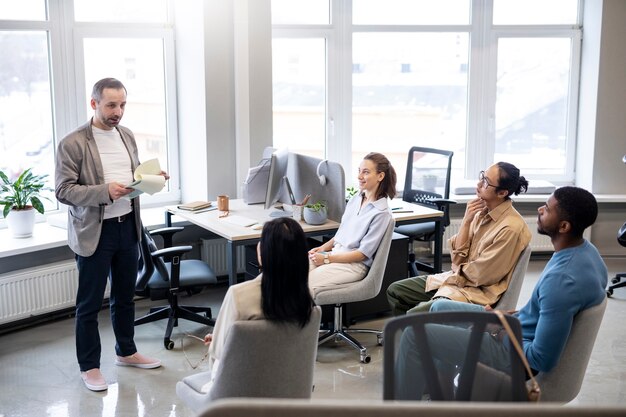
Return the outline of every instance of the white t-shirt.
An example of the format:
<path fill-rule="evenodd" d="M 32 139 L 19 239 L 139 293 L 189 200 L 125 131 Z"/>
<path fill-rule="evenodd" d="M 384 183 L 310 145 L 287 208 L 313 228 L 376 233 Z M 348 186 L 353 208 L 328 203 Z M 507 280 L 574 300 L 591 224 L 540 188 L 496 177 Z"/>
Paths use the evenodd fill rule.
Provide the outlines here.
<path fill-rule="evenodd" d="M 103 167 L 105 179 L 105 183 L 117 182 L 123 184 L 130 184 L 133 180 L 131 159 L 127 149 L 117 129 L 107 130 L 100 129 L 92 125 L 93 132 L 95 141 L 98 148 Z M 111 204 L 105 207 L 104 219 L 121 216 L 131 212 L 131 203 L 129 199 L 125 198 L 120 198 Z"/>

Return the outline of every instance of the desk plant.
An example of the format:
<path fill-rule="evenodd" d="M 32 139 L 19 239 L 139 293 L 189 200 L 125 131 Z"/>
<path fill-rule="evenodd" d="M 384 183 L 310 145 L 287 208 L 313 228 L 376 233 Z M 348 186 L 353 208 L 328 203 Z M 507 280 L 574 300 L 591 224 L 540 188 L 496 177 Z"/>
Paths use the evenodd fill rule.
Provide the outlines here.
<path fill-rule="evenodd" d="M 34 175 L 29 168 L 22 172 L 15 181 L 11 181 L 5 173 L 0 170 L 0 206 L 3 206 L 3 217 L 7 218 L 7 224 L 15 237 L 31 237 L 34 224 L 34 211 L 44 214 L 44 206 L 40 199 L 40 192 L 45 190 L 45 178 L 49 175 Z"/>
<path fill-rule="evenodd" d="M 303 214 L 305 222 L 312 225 L 319 225 L 325 223 L 327 219 L 327 205 L 326 201 L 318 201 L 315 203 L 305 205 Z"/>

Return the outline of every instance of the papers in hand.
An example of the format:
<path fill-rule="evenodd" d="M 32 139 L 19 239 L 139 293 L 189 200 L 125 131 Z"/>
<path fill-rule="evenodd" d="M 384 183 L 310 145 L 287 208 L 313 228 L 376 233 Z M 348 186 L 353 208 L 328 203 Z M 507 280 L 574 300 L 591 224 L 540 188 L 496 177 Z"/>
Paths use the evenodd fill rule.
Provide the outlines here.
<path fill-rule="evenodd" d="M 158 159 L 154 158 L 139 165 L 135 171 L 134 176 L 135 181 L 128 185 L 127 188 L 132 188 L 133 192 L 124 197 L 131 199 L 145 192 L 151 195 L 162 190 L 165 185 L 165 177 L 159 174 L 162 172 Z"/>

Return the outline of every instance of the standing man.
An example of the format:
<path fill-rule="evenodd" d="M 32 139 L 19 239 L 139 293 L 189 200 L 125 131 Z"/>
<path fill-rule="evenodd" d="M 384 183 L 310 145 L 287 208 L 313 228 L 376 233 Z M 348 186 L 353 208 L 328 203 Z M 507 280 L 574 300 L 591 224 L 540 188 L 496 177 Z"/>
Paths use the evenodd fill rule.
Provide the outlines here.
<path fill-rule="evenodd" d="M 125 110 L 127 93 L 123 84 L 114 78 L 104 78 L 94 85 L 90 102 L 94 115 L 91 120 L 67 135 L 59 144 L 56 158 L 55 195 L 59 202 L 68 205 L 68 244 L 75 254 L 79 276 L 76 304 L 76 350 L 82 378 L 87 388 L 93 391 L 103 391 L 109 387 L 100 371 L 101 344 L 98 328 L 98 314 L 101 308 L 108 276 L 110 276 L 110 302 L 111 320 L 116 340 L 116 365 L 143 368 L 155 368 L 161 365 L 160 361 L 138 353 L 134 341 L 134 290 L 138 266 L 138 246 L 141 228 L 139 198 L 122 198 L 132 191 L 124 185 L 133 182 L 133 173 L 139 164 L 138 151 L 133 133 L 128 129 L 119 125 Z M 168 175 L 162 171 L 163 176 L 168 179 Z"/>
<path fill-rule="evenodd" d="M 477 198 L 468 202 L 463 220 L 458 233 L 450 239 L 452 270 L 434 275 L 413 277 L 394 282 L 387 290 L 387 297 L 394 315 L 416 312 L 429 311 L 432 301 L 438 298 L 442 298 L 482 305 L 491 305 L 497 302 L 508 287 L 514 268 L 521 253 L 530 242 L 531 234 L 525 221 L 513 206 L 510 196 L 527 190 L 528 182 L 520 173 L 519 169 L 510 163 L 499 162 L 480 172 L 476 192 Z"/>
<path fill-rule="evenodd" d="M 555 252 L 546 265 L 526 305 L 515 314 L 520 321 L 522 332 L 523 351 L 533 372 L 549 372 L 557 365 L 569 336 L 574 318 L 578 313 L 602 302 L 606 296 L 607 268 L 595 246 L 583 238 L 583 231 L 596 221 L 598 210 L 596 199 L 590 192 L 578 187 L 567 186 L 556 189 L 544 205 L 538 209 L 538 233 L 550 236 Z M 421 399 L 424 388 L 421 361 L 413 329 L 407 329 L 402 335 L 398 357 L 395 367 L 402 391 L 400 397 L 404 399 Z M 453 364 L 466 353 L 469 329 L 450 326 L 432 326 L 427 330 L 431 350 L 438 364 L 449 365 Z M 480 357 L 484 363 L 497 369 L 505 369 L 509 360 L 508 343 L 502 343 L 502 337 L 492 337 L 487 334 L 482 339 Z M 445 300 L 434 302 L 431 311 L 483 311 L 491 308 Z"/>

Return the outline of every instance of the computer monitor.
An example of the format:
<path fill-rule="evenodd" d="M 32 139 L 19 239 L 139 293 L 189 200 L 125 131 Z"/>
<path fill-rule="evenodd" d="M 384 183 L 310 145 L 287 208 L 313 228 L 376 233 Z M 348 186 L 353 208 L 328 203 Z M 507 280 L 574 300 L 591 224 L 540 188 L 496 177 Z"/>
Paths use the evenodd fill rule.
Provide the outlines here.
<path fill-rule="evenodd" d="M 269 209 L 273 207 L 276 203 L 280 201 L 283 184 L 286 184 L 288 192 L 293 205 L 295 202 L 293 199 L 293 194 L 286 175 L 287 173 L 289 154 L 286 149 L 278 149 L 271 155 L 270 164 L 270 168 L 264 208 Z"/>

